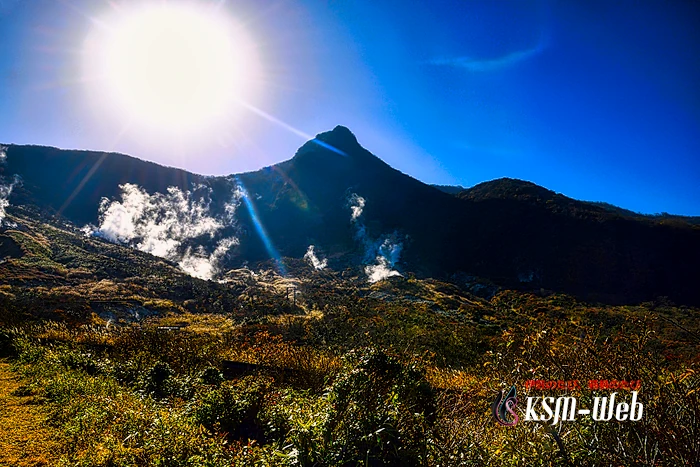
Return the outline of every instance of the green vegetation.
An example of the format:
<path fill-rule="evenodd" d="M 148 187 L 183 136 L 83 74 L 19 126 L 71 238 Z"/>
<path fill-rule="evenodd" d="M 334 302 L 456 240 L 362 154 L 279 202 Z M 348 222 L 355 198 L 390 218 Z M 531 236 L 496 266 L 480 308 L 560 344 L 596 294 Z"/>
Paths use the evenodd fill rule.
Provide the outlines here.
<path fill-rule="evenodd" d="M 11 398 L 30 401 L 53 435 L 51 453 L 43 457 L 51 465 L 74 466 L 314 466 L 691 465 L 700 458 L 700 326 L 697 309 L 674 305 L 665 299 L 634 306 L 603 306 L 580 302 L 566 295 L 499 291 L 489 299 L 477 297 L 455 285 L 433 280 L 395 278 L 369 286 L 350 272 L 312 271 L 301 263 L 287 262 L 295 280 L 246 270 L 230 271 L 227 283 L 204 282 L 181 274 L 167 262 L 39 223 L 28 223 L 27 229 L 4 232 L 21 251 L 0 264 L 0 355 L 22 380 L 11 387 Z M 498 390 L 516 385 L 519 399 L 544 392 L 524 389 L 526 380 L 579 380 L 584 387 L 572 393 L 588 408 L 594 394 L 584 386 L 589 379 L 641 380 L 640 398 L 645 412 L 641 422 L 593 422 L 585 417 L 555 425 L 524 421 L 513 427 L 500 427 L 491 419 L 490 408 Z M 26 412 L 16 403 L 12 411 L 0 413 L 1 427 L 26 427 Z M 252 371 L 226 372 L 224 360 L 250 363 Z M 23 430 L 21 436 L 30 439 L 39 434 Z"/>
<path fill-rule="evenodd" d="M 44 401 L 47 421 L 60 434 L 60 465 L 444 465 L 687 465 L 700 456 L 697 330 L 692 310 L 656 303 L 638 307 L 596 308 L 562 296 L 539 297 L 504 291 L 488 302 L 480 301 L 479 318 L 465 311 L 461 322 L 429 310 L 407 307 L 405 303 L 361 299 L 348 309 L 349 303 L 327 307 L 325 313 L 262 317 L 248 324 L 220 315 L 175 315 L 143 321 L 139 326 L 113 327 L 51 323 L 5 328 L 0 335 L 2 354 L 12 356 L 14 368 L 25 379 L 24 394 Z M 636 423 L 594 422 L 584 418 L 553 427 L 533 421 L 511 428 L 496 426 L 488 410 L 497 389 L 515 383 L 520 391 L 526 380 L 617 379 L 641 379 L 644 418 Z M 222 358 L 264 364 L 263 370 L 225 380 L 220 370 Z M 576 393 L 581 403 L 591 405 L 591 392 L 584 388 Z M 180 332 L 157 329 L 175 320 L 183 327 Z"/>

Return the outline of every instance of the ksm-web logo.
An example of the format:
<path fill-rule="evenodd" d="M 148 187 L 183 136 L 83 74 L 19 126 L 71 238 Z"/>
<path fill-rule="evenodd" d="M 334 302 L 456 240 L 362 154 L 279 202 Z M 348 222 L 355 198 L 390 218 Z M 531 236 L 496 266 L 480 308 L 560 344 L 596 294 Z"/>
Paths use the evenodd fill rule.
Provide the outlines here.
<path fill-rule="evenodd" d="M 591 380 L 588 388 L 598 391 L 602 389 L 622 389 L 626 391 L 608 393 L 594 396 L 591 401 L 593 406 L 589 408 L 581 406 L 577 397 L 569 395 L 557 397 L 547 396 L 528 396 L 526 400 L 525 415 L 522 421 L 550 422 L 554 426 L 561 421 L 574 421 L 579 417 L 588 417 L 597 422 L 617 421 L 622 422 L 626 421 L 635 422 L 641 420 L 644 410 L 643 403 L 638 400 L 638 390 L 641 385 L 639 381 L 631 382 L 619 382 L 615 380 L 611 383 L 607 381 L 602 382 Z M 514 384 L 508 391 L 500 390 L 492 406 L 492 414 L 495 421 L 499 424 L 505 426 L 515 426 L 521 419 L 516 409 L 518 402 L 516 388 Z M 552 389 L 559 388 L 580 389 L 579 381 L 569 381 L 533 382 L 528 381 L 525 388 L 532 388 Z M 628 390 L 630 395 L 629 399 L 624 395 Z"/>
<path fill-rule="evenodd" d="M 517 392 L 514 384 L 506 394 L 504 390 L 500 390 L 492 406 L 492 413 L 496 422 L 504 426 L 513 426 L 517 424 L 519 420 L 518 415 L 515 410 L 517 405 Z"/>

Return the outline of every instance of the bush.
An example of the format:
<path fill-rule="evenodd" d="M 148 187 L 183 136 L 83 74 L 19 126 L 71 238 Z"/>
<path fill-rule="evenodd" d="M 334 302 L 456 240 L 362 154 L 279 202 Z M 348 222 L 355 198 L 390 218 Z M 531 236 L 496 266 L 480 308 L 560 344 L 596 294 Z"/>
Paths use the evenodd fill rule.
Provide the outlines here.
<path fill-rule="evenodd" d="M 60 353 L 58 359 L 62 363 L 65 368 L 83 371 L 89 375 L 95 375 L 103 373 L 103 364 L 96 359 L 89 353 L 84 353 L 74 350 L 67 350 Z"/>
<path fill-rule="evenodd" d="M 16 355 L 16 350 L 13 341 L 13 337 L 10 331 L 5 329 L 0 329 L 0 358 L 11 357 Z"/>
<path fill-rule="evenodd" d="M 204 384 L 209 385 L 213 385 L 217 386 L 223 382 L 224 378 L 220 370 L 216 368 L 212 367 L 208 367 L 201 372 L 200 381 Z"/>
<path fill-rule="evenodd" d="M 195 421 L 211 430 L 226 433 L 229 439 L 248 439 L 263 440 L 265 429 L 264 423 L 259 416 L 263 406 L 265 397 L 269 389 L 269 383 L 265 380 L 260 380 L 253 377 L 246 377 L 236 382 L 226 382 L 205 394 L 201 399 L 201 404 L 195 409 Z"/>
<path fill-rule="evenodd" d="M 397 465 L 408 466 L 425 464 L 435 418 L 435 396 L 422 371 L 414 365 L 404 365 L 384 352 L 370 349 L 351 352 L 346 358 L 348 364 L 331 388 L 329 395 L 330 408 L 327 413 L 323 429 L 323 462 L 330 465 L 355 465 L 359 462 L 369 465 Z"/>
<path fill-rule="evenodd" d="M 169 395 L 171 387 L 170 380 L 174 373 L 168 364 L 163 362 L 158 362 L 146 373 L 144 380 L 145 390 L 157 398 L 162 398 Z"/>

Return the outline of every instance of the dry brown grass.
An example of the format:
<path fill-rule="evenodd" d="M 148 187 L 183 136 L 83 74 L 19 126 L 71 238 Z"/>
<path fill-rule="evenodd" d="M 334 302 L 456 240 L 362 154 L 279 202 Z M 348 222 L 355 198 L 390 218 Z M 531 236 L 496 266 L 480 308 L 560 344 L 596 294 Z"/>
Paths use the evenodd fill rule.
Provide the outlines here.
<path fill-rule="evenodd" d="M 238 324 L 232 317 L 219 314 L 196 314 L 184 312 L 182 313 L 175 313 L 171 312 L 164 315 L 147 321 L 147 323 L 156 326 L 178 326 L 189 332 L 198 333 L 203 333 L 219 335 L 232 331 L 238 327 Z"/>
<path fill-rule="evenodd" d="M 56 456 L 59 445 L 44 422 L 45 415 L 41 412 L 41 407 L 31 395 L 22 396 L 22 384 L 17 375 L 11 372 L 9 364 L 0 360 L 0 434 L 0 466 L 29 467 L 53 465 L 56 460 Z"/>

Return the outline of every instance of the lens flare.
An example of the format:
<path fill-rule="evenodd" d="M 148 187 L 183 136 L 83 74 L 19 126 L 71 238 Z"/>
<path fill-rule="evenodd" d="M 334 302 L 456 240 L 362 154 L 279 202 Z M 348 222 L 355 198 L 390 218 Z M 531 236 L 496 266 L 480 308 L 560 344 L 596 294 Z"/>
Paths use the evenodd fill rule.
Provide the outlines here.
<path fill-rule="evenodd" d="M 279 272 L 282 276 L 286 276 L 287 274 L 286 268 L 283 263 L 280 254 L 273 244 L 270 237 L 267 233 L 254 205 L 245 187 L 240 179 L 237 176 L 235 179 L 242 194 L 241 197 L 249 213 L 255 228 L 269 255 L 271 259 L 273 259 L 277 265 Z"/>

